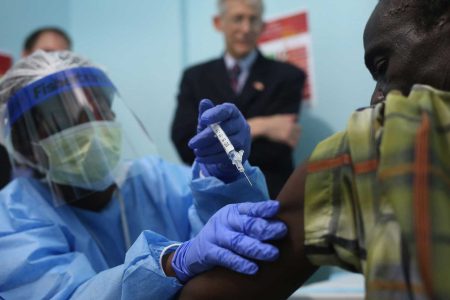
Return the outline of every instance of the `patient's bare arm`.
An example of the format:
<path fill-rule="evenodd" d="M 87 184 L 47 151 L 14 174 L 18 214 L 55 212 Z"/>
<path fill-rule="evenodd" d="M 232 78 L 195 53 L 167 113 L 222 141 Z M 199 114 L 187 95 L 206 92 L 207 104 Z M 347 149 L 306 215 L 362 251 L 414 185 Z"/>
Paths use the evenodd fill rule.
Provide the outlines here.
<path fill-rule="evenodd" d="M 277 299 L 285 299 L 306 281 L 316 269 L 306 258 L 303 243 L 304 238 L 303 207 L 304 194 L 306 171 L 306 167 L 298 167 L 289 179 L 277 198 L 281 203 L 281 208 L 278 217 L 288 225 L 289 230 L 288 237 L 275 243 L 280 248 L 280 256 L 277 261 L 270 263 L 259 263 L 260 269 L 256 275 L 250 276 L 239 274 L 222 268 L 218 268 L 200 275 L 190 280 L 182 290 L 179 299 Z"/>

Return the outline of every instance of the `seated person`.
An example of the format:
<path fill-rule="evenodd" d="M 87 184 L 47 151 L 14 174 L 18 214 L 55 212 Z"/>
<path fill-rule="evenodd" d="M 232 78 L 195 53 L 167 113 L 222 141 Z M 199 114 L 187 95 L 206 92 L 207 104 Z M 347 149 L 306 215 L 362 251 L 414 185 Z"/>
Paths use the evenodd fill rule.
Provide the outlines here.
<path fill-rule="evenodd" d="M 37 51 L 17 63 L 5 76 L 0 85 L 0 109 L 6 112 L 0 121 L 6 125 L 5 139 L 8 151 L 17 161 L 35 170 L 34 176 L 15 179 L 0 192 L 0 254 L 2 261 L 0 276 L 0 299 L 170 299 L 189 278 L 218 264 L 249 275 L 257 271 L 256 261 L 277 259 L 278 250 L 264 241 L 282 237 L 286 232 L 286 225 L 269 219 L 278 211 L 278 201 L 260 201 L 268 198 L 262 172 L 246 163 L 248 155 L 243 157 L 245 169 L 254 187 L 249 186 L 246 178 L 237 171 L 223 152 L 216 153 L 222 147 L 209 128 L 212 123 L 221 122 L 223 129 L 240 148 L 248 149 L 250 136 L 248 124 L 235 106 L 228 104 L 213 107 L 209 101 L 202 101 L 197 135 L 193 139 L 197 161 L 192 169 L 167 162 L 149 152 L 153 147 L 146 132 L 121 100 L 115 87 L 104 72 L 85 59 L 68 51 L 56 52 Z"/>
<path fill-rule="evenodd" d="M 449 299 L 450 253 L 449 215 L 450 209 L 450 80 L 445 74 L 449 74 L 450 32 L 450 1 L 384 0 L 378 3 L 367 24 L 364 35 L 365 57 L 366 64 L 377 83 L 372 100 L 372 106 L 354 113 L 345 132 L 338 133 L 318 145 L 306 166 L 297 168 L 278 196 L 281 206 L 279 218 L 288 224 L 289 232 L 288 238 L 277 243 L 280 249 L 280 259 L 272 263 L 263 263 L 256 275 L 251 277 L 220 269 L 205 273 L 191 280 L 182 291 L 180 299 L 285 299 L 300 286 L 321 265 L 337 265 L 365 276 L 366 299 Z"/>

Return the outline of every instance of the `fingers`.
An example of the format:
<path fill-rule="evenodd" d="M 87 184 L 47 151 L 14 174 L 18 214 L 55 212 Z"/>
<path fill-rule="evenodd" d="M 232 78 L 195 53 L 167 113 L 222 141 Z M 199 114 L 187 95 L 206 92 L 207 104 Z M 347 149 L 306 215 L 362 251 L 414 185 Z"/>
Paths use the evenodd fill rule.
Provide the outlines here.
<path fill-rule="evenodd" d="M 239 118 L 241 115 L 239 111 L 235 105 L 230 103 L 223 103 L 205 111 L 201 116 L 200 120 L 199 120 L 202 125 L 208 125 L 224 121 L 228 119 L 232 119 Z"/>
<path fill-rule="evenodd" d="M 208 251 L 206 255 L 205 260 L 213 263 L 213 265 L 219 265 L 223 267 L 227 268 L 240 273 L 251 275 L 255 274 L 258 270 L 258 266 L 254 263 L 238 255 L 227 249 L 219 247 L 214 247 Z"/>
<path fill-rule="evenodd" d="M 274 240 L 279 239 L 285 236 L 287 232 L 287 228 L 285 224 L 279 221 L 271 220 L 270 221 L 260 218 L 248 217 L 251 219 L 242 224 L 242 229 L 241 227 L 242 232 L 261 241 Z"/>
<path fill-rule="evenodd" d="M 199 104 L 199 116 L 200 116 L 207 110 L 213 107 L 215 107 L 214 106 L 213 102 L 209 99 L 202 99 Z"/>
<path fill-rule="evenodd" d="M 287 232 L 287 226 L 282 222 L 274 220 L 269 220 L 263 219 L 272 217 L 276 214 L 279 208 L 279 202 L 270 200 L 256 203 L 245 203 L 234 205 L 230 205 L 226 215 L 227 221 L 231 229 L 238 233 L 242 233 L 252 238 L 255 238 L 261 241 L 279 239 L 285 236 Z"/>
<path fill-rule="evenodd" d="M 280 221 L 272 220 L 268 220 L 261 218 L 251 217 L 244 215 L 240 215 L 236 222 L 236 220 L 230 220 L 230 227 L 234 230 L 238 232 L 242 232 L 250 237 L 255 238 L 261 241 L 274 240 L 279 239 L 285 236 L 287 232 L 287 226 Z"/>
<path fill-rule="evenodd" d="M 199 149 L 194 150 L 196 157 L 197 162 L 205 164 L 210 164 L 227 163 L 231 163 L 231 162 L 224 150 L 221 148 L 222 150 L 217 152 L 217 153 L 212 154 L 204 155 L 199 154 Z"/>
<path fill-rule="evenodd" d="M 266 201 L 259 202 L 253 203 L 249 202 L 237 204 L 237 208 L 240 214 L 245 214 L 249 216 L 256 217 L 269 218 L 275 216 L 279 209 L 280 202 L 272 200 L 268 200 Z"/>
<path fill-rule="evenodd" d="M 203 129 L 203 130 L 199 132 L 188 142 L 188 146 L 192 149 L 207 147 L 213 144 L 217 144 L 217 140 L 214 136 L 214 134 L 211 128 L 208 127 Z"/>
<path fill-rule="evenodd" d="M 228 161 L 227 155 L 210 127 L 206 128 L 196 135 L 189 141 L 188 146 L 194 150 L 198 162 L 201 162 L 206 164 L 221 163 Z M 243 127 L 238 125 L 237 123 L 229 124 L 225 122 L 224 130 L 226 133 L 230 141 L 236 150 L 242 150 L 247 148 L 243 143 L 244 140 L 248 140 L 242 138 L 243 132 L 242 134 Z M 247 157 L 249 153 L 244 153 L 245 157 Z"/>
<path fill-rule="evenodd" d="M 214 144 L 218 144 L 217 139 L 214 133 L 209 126 L 199 132 L 189 141 L 188 146 L 192 149 L 209 146 Z M 219 124 L 234 146 L 239 146 L 235 144 L 240 141 L 239 137 L 239 133 L 243 130 L 243 127 L 247 125 L 245 122 L 236 122 L 236 120 L 228 120 Z"/>
<path fill-rule="evenodd" d="M 199 104 L 199 110 L 197 126 L 197 132 L 201 132 L 206 126 L 205 125 L 201 125 L 201 122 L 200 122 L 202 114 L 207 110 L 213 107 L 214 107 L 214 105 L 212 101 L 208 99 L 202 99 Z"/>
<path fill-rule="evenodd" d="M 279 251 L 275 246 L 268 244 L 263 243 L 257 239 L 248 236 L 242 233 L 234 232 L 230 231 L 225 233 L 218 237 L 218 241 L 217 245 L 224 248 L 234 252 L 235 253 L 250 259 L 254 259 L 264 261 L 272 261 L 276 260 L 279 255 Z"/>

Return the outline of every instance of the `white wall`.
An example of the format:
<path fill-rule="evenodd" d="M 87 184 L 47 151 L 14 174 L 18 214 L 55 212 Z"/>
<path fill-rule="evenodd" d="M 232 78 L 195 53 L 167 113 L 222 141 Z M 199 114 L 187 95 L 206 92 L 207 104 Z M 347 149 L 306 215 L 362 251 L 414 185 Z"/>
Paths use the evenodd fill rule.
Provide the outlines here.
<path fill-rule="evenodd" d="M 182 70 L 181 61 L 182 56 L 181 37 L 181 10 L 180 1 L 154 0 L 150 1 L 144 0 L 73 0 L 71 4 L 71 33 L 76 43 L 75 50 L 91 58 L 95 62 L 105 66 L 124 99 L 131 107 L 145 124 L 158 147 L 160 154 L 169 160 L 177 161 L 178 157 L 170 140 L 170 123 L 175 106 L 175 99 L 178 82 L 178 76 Z"/>
<path fill-rule="evenodd" d="M 69 31 L 74 41 L 74 50 L 105 66 L 125 99 L 147 126 L 163 157 L 173 161 L 179 161 L 170 139 L 170 124 L 175 107 L 179 80 L 183 67 L 218 56 L 223 52 L 222 38 L 212 27 L 212 17 L 216 10 L 216 0 L 38 0 L 0 0 L 0 49 L 9 51 L 18 56 L 25 35 L 39 25 L 58 25 Z M 302 9 L 309 10 L 315 68 L 315 107 L 303 109 L 302 115 L 303 135 L 296 153 L 296 161 L 302 161 L 309 153 L 317 142 L 334 131 L 343 129 L 351 112 L 355 109 L 368 104 L 373 84 L 368 72 L 364 69 L 362 38 L 364 25 L 377 0 L 266 0 L 266 17 L 277 16 Z"/>
<path fill-rule="evenodd" d="M 37 1 L 29 0 L 0 0 L 0 49 L 13 55 L 15 61 L 20 58 L 21 51 L 24 40 L 28 34 L 38 27 L 45 26 L 51 26 L 56 25 L 66 30 L 70 30 L 69 26 L 70 22 L 70 15 L 68 1 L 54 0 L 41 0 Z"/>

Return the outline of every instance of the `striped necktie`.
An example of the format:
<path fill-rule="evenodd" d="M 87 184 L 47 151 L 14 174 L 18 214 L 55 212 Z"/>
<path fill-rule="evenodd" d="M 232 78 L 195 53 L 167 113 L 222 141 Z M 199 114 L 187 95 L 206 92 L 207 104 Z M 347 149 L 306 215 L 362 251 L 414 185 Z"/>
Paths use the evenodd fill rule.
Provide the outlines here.
<path fill-rule="evenodd" d="M 241 67 L 240 69 L 239 64 L 236 63 L 231 69 L 229 72 L 230 74 L 230 83 L 233 90 L 237 95 L 239 93 L 238 88 L 239 76 L 241 72 Z"/>

